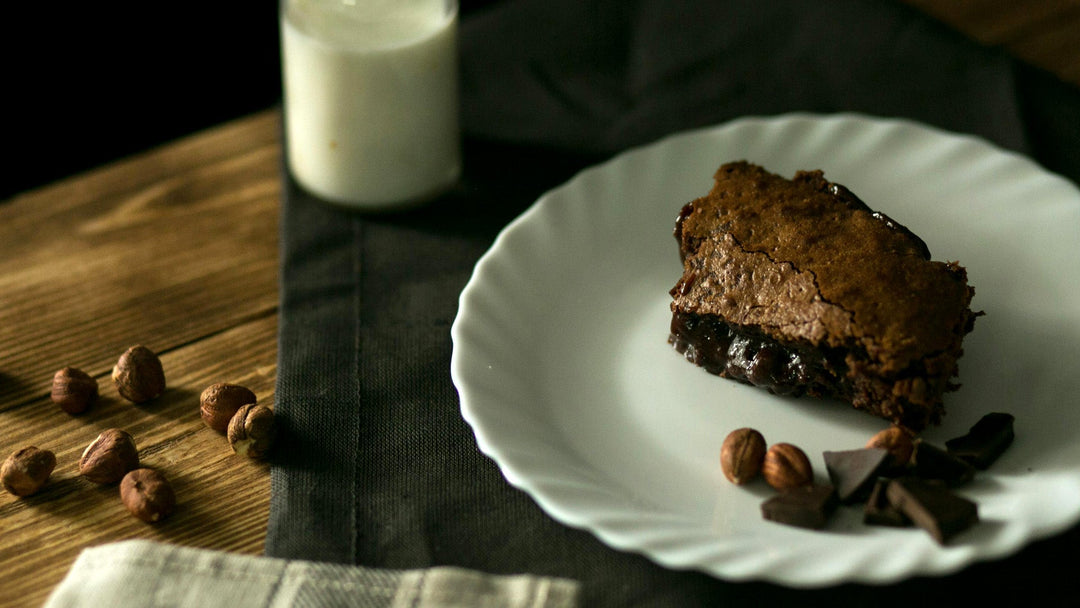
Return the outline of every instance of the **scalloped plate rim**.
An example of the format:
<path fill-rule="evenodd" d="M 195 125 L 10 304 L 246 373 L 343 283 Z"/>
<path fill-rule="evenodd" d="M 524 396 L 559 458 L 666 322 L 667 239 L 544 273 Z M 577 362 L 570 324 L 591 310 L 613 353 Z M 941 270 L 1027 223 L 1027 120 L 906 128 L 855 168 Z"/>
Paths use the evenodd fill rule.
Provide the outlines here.
<path fill-rule="evenodd" d="M 589 531 L 613 548 L 642 554 L 667 567 L 698 570 L 729 580 L 762 580 L 798 587 L 815 587 L 850 582 L 879 584 L 895 582 L 914 575 L 940 575 L 952 573 L 975 561 L 999 558 L 1014 553 L 1028 542 L 1060 532 L 1080 520 L 1080 503 L 1071 512 L 1052 521 L 1031 522 L 1014 540 L 998 544 L 991 550 L 969 551 L 945 565 L 915 566 L 889 573 L 859 571 L 837 572 L 817 577 L 801 575 L 791 576 L 764 568 L 744 570 L 730 568 L 730 562 L 714 563 L 689 554 L 655 549 L 640 539 L 640 532 L 628 531 L 624 525 L 611 521 L 635 517 L 653 520 L 673 518 L 683 524 L 666 536 L 673 537 L 699 528 L 691 522 L 683 522 L 670 513 L 642 511 L 640 505 L 624 510 L 606 511 L 602 517 L 581 508 L 579 498 L 566 499 L 548 471 L 533 471 L 527 454 L 518 453 L 518 447 L 500 444 L 497 426 L 487 424 L 484 409 L 473 401 L 474 387 L 468 366 L 467 333 L 473 326 L 471 299 L 483 291 L 488 267 L 507 256 L 507 241 L 518 232 L 527 231 L 555 206 L 566 203 L 562 198 L 574 196 L 573 191 L 592 175 L 616 170 L 635 156 L 661 153 L 667 147 L 687 145 L 742 128 L 788 128 L 797 122 L 815 127 L 853 125 L 866 129 L 916 130 L 921 134 L 949 141 L 951 145 L 973 146 L 980 151 L 1023 166 L 1026 171 L 1038 173 L 1040 179 L 1061 182 L 1056 184 L 1075 196 L 1077 188 L 1065 179 L 1047 172 L 1025 156 L 999 147 L 978 136 L 956 133 L 903 118 L 882 118 L 859 113 L 820 114 L 796 112 L 774 116 L 748 116 L 717 125 L 674 133 L 649 144 L 632 148 L 601 163 L 582 170 L 563 184 L 546 192 L 530 207 L 507 225 L 477 262 L 474 271 L 459 298 L 459 311 L 451 329 L 452 343 L 451 376 L 460 396 L 462 416 L 472 428 L 480 450 L 496 462 L 509 483 L 530 495 L 544 511 L 562 523 Z M 601 495 L 619 495 L 608 488 L 594 489 L 591 500 Z M 1080 479 L 1073 479 L 1076 485 L 1080 494 Z"/>

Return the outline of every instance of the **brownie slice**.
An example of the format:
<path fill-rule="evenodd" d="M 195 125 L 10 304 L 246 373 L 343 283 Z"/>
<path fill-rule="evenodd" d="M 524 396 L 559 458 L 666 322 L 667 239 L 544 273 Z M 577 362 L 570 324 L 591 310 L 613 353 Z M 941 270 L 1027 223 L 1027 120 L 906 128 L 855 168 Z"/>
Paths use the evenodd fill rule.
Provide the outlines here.
<path fill-rule="evenodd" d="M 779 394 L 838 398 L 868 412 L 916 431 L 941 421 L 943 393 L 959 387 L 953 381 L 964 335 L 972 330 L 975 316 L 969 307 L 974 291 L 967 283 L 965 270 L 956 263 L 931 261 L 927 245 L 904 226 L 870 208 L 842 185 L 828 182 L 821 171 L 799 171 L 791 181 L 745 161 L 721 165 L 710 193 L 683 206 L 674 230 L 683 264 L 683 275 L 671 290 L 673 314 L 669 341 L 692 362 L 719 376 L 759 386 Z"/>

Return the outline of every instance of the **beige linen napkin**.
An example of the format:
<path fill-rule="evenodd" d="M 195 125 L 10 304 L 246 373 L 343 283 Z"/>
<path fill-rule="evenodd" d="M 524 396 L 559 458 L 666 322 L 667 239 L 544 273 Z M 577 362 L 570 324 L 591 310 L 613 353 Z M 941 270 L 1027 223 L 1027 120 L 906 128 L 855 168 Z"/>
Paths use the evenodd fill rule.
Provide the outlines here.
<path fill-rule="evenodd" d="M 437 567 L 413 570 L 391 570 L 243 555 L 136 540 L 103 545 L 83 550 L 64 579 L 47 600 L 46 608 L 89 607 L 165 606 L 183 608 L 379 607 L 570 608 L 578 604 L 578 583 L 569 580 L 528 575 L 491 575 L 455 567 Z"/>

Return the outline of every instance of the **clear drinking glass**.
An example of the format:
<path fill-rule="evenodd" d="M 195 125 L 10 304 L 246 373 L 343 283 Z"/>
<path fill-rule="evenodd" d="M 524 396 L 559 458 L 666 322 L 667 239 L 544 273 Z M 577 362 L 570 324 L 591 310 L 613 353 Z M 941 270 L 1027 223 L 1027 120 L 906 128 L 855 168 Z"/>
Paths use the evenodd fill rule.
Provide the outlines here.
<path fill-rule="evenodd" d="M 287 166 L 295 180 L 305 189 L 330 202 L 368 210 L 394 209 L 421 203 L 443 192 L 460 177 L 461 163 L 458 88 L 457 0 L 280 0 L 280 10 L 284 113 Z"/>

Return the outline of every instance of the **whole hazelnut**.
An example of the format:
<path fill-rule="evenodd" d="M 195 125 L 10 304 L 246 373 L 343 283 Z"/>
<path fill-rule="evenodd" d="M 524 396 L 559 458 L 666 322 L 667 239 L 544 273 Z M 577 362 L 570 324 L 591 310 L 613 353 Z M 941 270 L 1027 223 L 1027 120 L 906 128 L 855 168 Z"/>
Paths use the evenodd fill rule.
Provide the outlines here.
<path fill-rule="evenodd" d="M 127 473 L 123 478 L 120 484 L 120 494 L 122 502 L 129 512 L 140 520 L 151 523 L 159 521 L 171 514 L 175 506 L 175 494 L 167 479 L 156 470 L 147 468 L 138 468 Z"/>
<path fill-rule="evenodd" d="M 798 447 L 788 443 L 778 443 L 770 447 L 766 453 L 762 467 L 762 474 L 767 483 L 774 488 L 782 491 L 813 484 L 813 472 L 811 464 L 805 453 Z"/>
<path fill-rule="evenodd" d="M 727 479 L 738 486 L 746 483 L 757 476 L 761 471 L 766 451 L 766 443 L 762 434 L 757 430 L 750 428 L 740 428 L 729 433 L 722 444 L 720 458 L 722 472 Z"/>
<path fill-rule="evenodd" d="M 900 471 L 908 465 L 914 448 L 913 438 L 909 432 L 897 425 L 876 433 L 865 445 L 866 448 L 879 448 L 887 450 L 890 454 L 888 470 L 893 471 Z"/>
<path fill-rule="evenodd" d="M 125 431 L 116 428 L 103 431 L 84 451 L 79 462 L 79 468 L 81 475 L 93 482 L 101 484 L 107 484 L 119 481 L 128 472 L 139 467 L 139 457 L 133 438 Z"/>
<path fill-rule="evenodd" d="M 51 392 L 51 400 L 67 413 L 72 414 L 78 414 L 87 410 L 96 400 L 99 394 L 97 380 L 82 370 L 72 367 L 65 367 L 55 373 L 52 381 Z"/>
<path fill-rule="evenodd" d="M 162 394 L 166 387 L 166 383 L 162 363 L 156 354 L 145 346 L 137 345 L 130 348 L 122 354 L 112 371 L 112 378 L 120 395 L 124 398 L 134 403 L 142 403 L 155 398 Z"/>
<path fill-rule="evenodd" d="M 0 482 L 7 491 L 16 496 L 28 496 L 37 492 L 47 481 L 56 465 L 56 459 L 54 453 L 48 450 L 40 449 L 35 446 L 27 446 L 13 453 L 0 466 Z"/>
<path fill-rule="evenodd" d="M 200 414 L 206 425 L 222 434 L 226 433 L 231 419 L 242 406 L 256 403 L 256 397 L 253 392 L 243 386 L 226 383 L 217 383 L 205 388 L 200 397 Z"/>
<path fill-rule="evenodd" d="M 276 425 L 273 411 L 266 406 L 255 404 L 248 404 L 241 407 L 231 419 L 227 431 L 227 438 L 234 451 L 238 454 L 243 455 L 256 459 L 264 458 L 272 447 L 276 432 Z"/>

